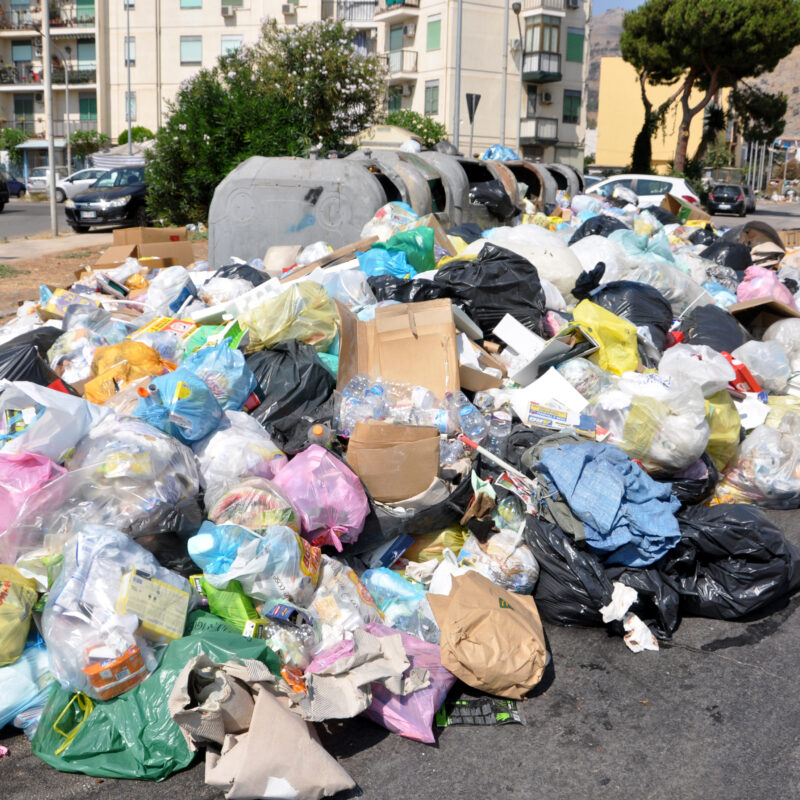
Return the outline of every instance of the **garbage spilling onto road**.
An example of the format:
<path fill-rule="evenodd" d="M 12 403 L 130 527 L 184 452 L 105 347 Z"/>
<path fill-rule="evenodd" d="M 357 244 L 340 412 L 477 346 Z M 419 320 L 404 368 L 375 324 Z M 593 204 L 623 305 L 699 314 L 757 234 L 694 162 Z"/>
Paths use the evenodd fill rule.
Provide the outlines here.
<path fill-rule="evenodd" d="M 60 771 L 161 781 L 205 753 L 206 782 L 237 798 L 319 798 L 356 785 L 315 736 L 314 723 L 360 715 L 417 743 L 434 743 L 434 725 L 524 723 L 515 705 L 539 685 L 548 664 L 546 625 L 604 626 L 634 652 L 657 651 L 689 614 L 730 621 L 767 610 L 800 587 L 800 555 L 759 508 L 800 508 L 800 252 L 796 235 L 756 223 L 716 232 L 700 210 L 668 195 L 660 207 L 641 208 L 629 189 L 608 198 L 504 184 L 489 161 L 476 163 L 461 216 L 394 200 L 368 212 L 350 241 L 270 239 L 257 258 L 249 241 L 223 258 L 195 262 L 185 228 L 130 229 L 69 287 L 45 287 L 0 328 L 0 727 L 12 723 L 29 733 L 35 755 Z M 445 175 L 451 155 L 405 153 Z M 502 153 L 519 180 L 537 171 Z M 480 696 L 459 700 L 450 693 L 458 679 Z M 382 157 L 383 176 L 404 163 Z"/>

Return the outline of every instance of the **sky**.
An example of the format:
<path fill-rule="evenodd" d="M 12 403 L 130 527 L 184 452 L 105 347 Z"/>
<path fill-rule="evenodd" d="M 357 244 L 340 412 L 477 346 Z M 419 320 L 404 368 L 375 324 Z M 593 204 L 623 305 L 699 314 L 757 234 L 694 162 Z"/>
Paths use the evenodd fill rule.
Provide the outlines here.
<path fill-rule="evenodd" d="M 592 10 L 593 15 L 599 15 L 613 8 L 622 8 L 626 10 L 629 10 L 634 8 L 641 4 L 642 0 L 593 0 Z"/>

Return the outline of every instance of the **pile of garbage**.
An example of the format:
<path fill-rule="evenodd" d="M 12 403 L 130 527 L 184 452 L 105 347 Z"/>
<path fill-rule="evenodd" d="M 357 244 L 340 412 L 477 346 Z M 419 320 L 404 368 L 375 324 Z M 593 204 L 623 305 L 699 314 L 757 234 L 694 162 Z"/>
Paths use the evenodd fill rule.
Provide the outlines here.
<path fill-rule="evenodd" d="M 635 652 L 659 649 L 688 614 L 732 621 L 768 611 L 800 586 L 800 555 L 759 508 L 800 508 L 800 250 L 788 251 L 776 231 L 755 223 L 724 232 L 669 195 L 663 207 L 640 208 L 636 196 L 620 188 L 612 198 L 559 194 L 558 205 L 483 231 L 472 223 L 445 232 L 434 215 L 420 217 L 400 202 L 381 208 L 352 247 L 271 248 L 264 258 L 218 266 L 192 260 L 185 228 L 120 231 L 117 244 L 68 288 L 46 288 L 0 328 L 0 725 L 13 723 L 31 735 L 34 754 L 58 770 L 104 777 L 163 779 L 205 753 L 206 781 L 236 797 L 322 797 L 356 785 L 315 736 L 314 723 L 363 715 L 398 735 L 433 744 L 435 726 L 522 720 L 514 706 L 540 683 L 549 659 L 543 624 L 605 626 Z M 456 680 L 473 689 L 474 701 L 453 703 Z"/>

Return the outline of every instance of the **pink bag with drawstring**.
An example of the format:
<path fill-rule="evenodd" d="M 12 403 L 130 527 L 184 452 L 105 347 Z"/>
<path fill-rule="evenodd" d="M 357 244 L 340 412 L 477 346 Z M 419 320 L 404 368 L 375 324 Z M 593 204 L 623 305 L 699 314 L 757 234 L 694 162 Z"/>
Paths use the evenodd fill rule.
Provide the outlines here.
<path fill-rule="evenodd" d="M 14 520 L 19 510 L 30 495 L 67 471 L 43 455 L 24 452 L 19 454 L 0 453 L 0 533 L 4 533 Z"/>
<path fill-rule="evenodd" d="M 744 279 L 737 288 L 737 299 L 741 302 L 757 299 L 772 299 L 785 304 L 793 309 L 798 310 L 792 293 L 778 278 L 777 274 L 772 270 L 758 266 L 750 266 L 745 269 L 745 275 Z"/>

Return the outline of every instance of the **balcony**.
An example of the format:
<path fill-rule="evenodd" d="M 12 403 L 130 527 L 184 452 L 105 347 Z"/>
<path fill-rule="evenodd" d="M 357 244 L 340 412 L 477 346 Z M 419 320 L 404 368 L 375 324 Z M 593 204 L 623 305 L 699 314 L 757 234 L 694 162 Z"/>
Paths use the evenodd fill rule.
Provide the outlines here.
<path fill-rule="evenodd" d="M 397 50 L 382 54 L 381 58 L 387 66 L 388 72 L 388 80 L 389 84 L 401 82 L 415 78 L 417 70 L 417 59 L 418 55 L 417 51 L 409 50 Z"/>
<path fill-rule="evenodd" d="M 9 121 L 9 126 L 16 129 L 21 130 L 26 133 L 29 137 L 33 137 L 35 134 L 35 123 L 33 119 L 26 117 L 17 117 L 14 119 Z"/>
<path fill-rule="evenodd" d="M 527 145 L 545 142 L 554 142 L 558 140 L 558 120 L 553 118 L 522 118 L 520 122 L 520 144 Z"/>
<path fill-rule="evenodd" d="M 4 66 L 0 67 L 0 85 L 23 85 L 28 86 L 32 84 L 41 86 L 43 79 L 42 71 L 40 67 L 35 70 L 32 62 L 15 62 L 13 66 Z"/>
<path fill-rule="evenodd" d="M 419 10 L 420 0 L 397 0 L 393 3 L 392 0 L 379 0 L 375 12 L 382 22 L 398 22 L 407 19 L 414 19 L 418 16 Z"/>
<path fill-rule="evenodd" d="M 32 32 L 37 32 L 37 27 L 41 22 L 41 11 L 33 12 L 29 9 L 22 10 L 0 10 L 0 30 L 19 31 L 23 31 L 28 30 Z"/>
<path fill-rule="evenodd" d="M 84 84 L 96 83 L 96 68 L 75 69 L 70 68 L 68 73 L 70 86 Z M 63 67 L 54 67 L 52 70 L 52 81 L 55 87 L 65 85 L 65 71 Z"/>
<path fill-rule="evenodd" d="M 69 130 L 70 134 L 79 131 L 96 131 L 98 126 L 97 119 L 90 120 L 72 119 L 69 122 Z M 54 136 L 61 138 L 65 137 L 67 132 L 67 124 L 62 118 L 61 120 L 54 120 L 53 124 L 54 128 Z"/>
<path fill-rule="evenodd" d="M 523 0 L 522 7 L 523 13 L 528 12 L 543 12 L 550 11 L 563 12 L 565 7 L 565 0 Z"/>
<path fill-rule="evenodd" d="M 377 5 L 376 0 L 322 0 L 321 15 L 323 20 L 332 19 L 348 23 L 356 27 L 360 24 L 373 23 Z"/>
<path fill-rule="evenodd" d="M 523 56 L 522 76 L 524 81 L 540 84 L 560 81 L 562 77 L 561 70 L 561 57 L 560 53 L 538 52 L 526 52 Z"/>

